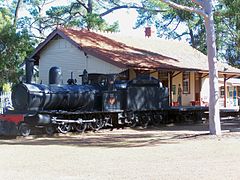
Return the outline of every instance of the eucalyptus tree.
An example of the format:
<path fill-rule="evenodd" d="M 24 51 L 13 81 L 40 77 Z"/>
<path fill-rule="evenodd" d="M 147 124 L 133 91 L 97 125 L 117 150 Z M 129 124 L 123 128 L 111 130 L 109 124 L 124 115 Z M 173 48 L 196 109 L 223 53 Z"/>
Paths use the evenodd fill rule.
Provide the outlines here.
<path fill-rule="evenodd" d="M 20 29 L 27 29 L 29 33 L 30 36 L 38 40 L 42 40 L 45 39 L 47 33 L 50 28 L 51 31 L 53 27 L 54 29 L 54 25 L 49 23 L 50 19 L 46 16 L 45 12 L 48 6 L 51 6 L 52 3 L 57 2 L 57 0 L 23 0 L 19 7 L 20 8 L 21 8 L 24 15 L 17 19 L 17 28 Z"/>
<path fill-rule="evenodd" d="M 105 1 L 101 0 L 97 1 L 87 0 L 72 0 L 71 3 L 66 3 L 62 5 L 56 5 L 57 0 L 25 0 L 25 7 L 30 14 L 19 19 L 18 23 L 19 27 L 24 27 L 29 29 L 32 33 L 32 35 L 39 39 L 44 39 L 46 35 L 50 31 L 54 29 L 59 26 L 76 27 L 81 27 L 90 29 L 94 29 L 108 31 L 118 31 L 118 23 L 116 22 L 112 24 L 108 24 L 102 17 L 112 12 L 110 11 L 111 8 L 119 5 L 119 2 L 111 1 Z M 50 4 L 50 8 L 46 8 L 49 6 Z"/>
<path fill-rule="evenodd" d="M 19 13 L 21 5 L 23 1 L 24 0 L 17 0 L 14 14 L 13 26 L 16 27 L 18 18 L 19 17 Z"/>
<path fill-rule="evenodd" d="M 170 39 L 176 39 L 180 40 L 183 39 L 188 41 L 190 45 L 199 50 L 205 54 L 207 53 L 207 48 L 205 44 L 205 39 L 206 35 L 205 30 L 203 17 L 198 14 L 178 9 L 171 8 L 165 4 L 159 3 L 159 1 L 154 1 L 151 0 L 147 1 L 143 1 L 145 6 L 152 10 L 148 11 L 144 9 L 137 9 L 138 14 L 137 21 L 135 27 L 136 28 L 143 26 L 156 26 L 157 36 L 160 37 Z M 173 0 L 186 6 L 197 7 L 192 1 L 178 0 Z M 162 13 L 155 12 L 156 6 L 162 9 Z"/>
<path fill-rule="evenodd" d="M 112 0 L 108 1 L 102 0 L 73 0 L 68 3 L 61 5 L 56 5 L 58 1 L 54 0 L 25 0 L 24 3 L 29 15 L 21 18 L 18 22 L 19 27 L 26 27 L 38 38 L 44 38 L 45 32 L 53 29 L 59 26 L 76 27 L 80 27 L 97 30 L 114 32 L 115 31 L 119 31 L 119 26 L 117 21 L 111 24 L 106 22 L 105 17 L 117 10 L 124 9 L 136 9 L 148 11 L 152 11 L 152 8 L 156 12 L 162 12 L 163 10 L 158 7 L 148 7 L 144 1 L 138 3 L 122 0 Z M 46 10 L 46 8 L 52 1 L 57 2 Z"/>
<path fill-rule="evenodd" d="M 240 1 L 224 0 L 219 0 L 219 1 L 215 15 L 216 18 L 219 23 L 215 24 L 220 27 L 218 32 L 219 36 L 218 40 L 220 41 L 222 40 L 223 41 L 218 44 L 220 45 L 219 49 L 221 50 L 220 52 L 222 57 L 227 60 L 230 64 L 240 67 L 240 14 L 239 9 L 240 5 Z"/>
<path fill-rule="evenodd" d="M 201 15 L 194 13 L 177 9 L 171 8 L 163 4 L 159 4 L 159 1 L 153 1 L 151 0 L 147 1 L 143 0 L 145 7 L 148 7 L 152 11 L 147 11 L 143 9 L 137 9 L 139 15 L 137 20 L 136 27 L 137 28 L 141 26 L 150 25 L 150 26 L 154 25 L 157 31 L 157 35 L 160 37 L 175 39 L 184 39 L 188 41 L 193 47 L 199 50 L 205 54 L 207 54 L 207 47 L 205 42 L 206 34 L 204 23 L 204 19 Z M 216 33 L 216 37 L 217 55 L 218 59 L 223 59 L 232 65 L 240 67 L 240 44 L 239 46 L 240 38 L 240 32 L 239 28 L 240 16 L 239 9 L 240 5 L 240 1 L 222 0 L 218 0 L 214 8 L 214 17 Z M 187 6 L 196 7 L 193 1 L 177 0 L 171 0 L 174 2 Z M 157 6 L 162 9 L 162 13 L 156 13 L 153 9 Z"/>
<path fill-rule="evenodd" d="M 19 31 L 19 29 L 17 32 L 14 23 L 14 14 L 8 9 L 4 7 L 1 7 L 0 10 L 0 77 L 1 75 L 0 81 L 0 85 L 1 87 L 3 83 L 8 82 L 15 82 L 19 79 L 18 78 L 22 72 L 19 66 L 24 60 L 29 53 L 31 52 L 33 45 L 33 41 L 31 41 L 28 35 L 28 32 L 24 30 Z"/>
<path fill-rule="evenodd" d="M 195 4 L 192 6 L 182 5 L 169 0 L 161 0 L 157 2 L 162 2 L 176 9 L 182 10 L 190 12 L 195 13 L 203 17 L 207 35 L 206 37 L 207 51 L 208 58 L 209 72 L 209 82 L 210 90 L 209 95 L 210 93 L 209 108 L 209 129 L 211 134 L 220 135 L 221 135 L 220 114 L 219 109 L 219 105 L 218 80 L 218 70 L 217 66 L 216 49 L 216 41 L 214 24 L 213 11 L 213 0 L 193 0 L 191 1 Z M 152 0 L 152 1 L 156 2 L 158 0 Z"/>
<path fill-rule="evenodd" d="M 123 0 L 112 0 L 108 1 L 102 0 L 74 0 L 69 6 L 65 6 L 53 7 L 47 12 L 48 16 L 59 23 L 79 26 L 84 27 L 88 29 L 94 29 L 108 31 L 118 31 L 118 22 L 115 22 L 111 25 L 107 23 L 103 18 L 115 11 L 122 9 L 135 9 L 148 11 L 152 11 L 152 8 L 154 9 L 155 12 L 162 12 L 161 8 L 153 7 L 151 8 L 146 6 L 146 2 L 143 1 L 138 3 L 136 1 L 132 2 Z"/>

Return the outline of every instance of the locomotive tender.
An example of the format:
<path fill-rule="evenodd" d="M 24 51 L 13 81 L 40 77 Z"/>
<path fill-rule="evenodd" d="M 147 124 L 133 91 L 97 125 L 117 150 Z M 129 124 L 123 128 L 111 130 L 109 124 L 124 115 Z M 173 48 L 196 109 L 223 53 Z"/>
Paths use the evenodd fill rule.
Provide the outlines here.
<path fill-rule="evenodd" d="M 52 133 L 56 127 L 59 132 L 66 133 L 73 129 L 82 132 L 87 129 L 97 130 L 105 126 L 117 127 L 127 124 L 133 126 L 139 123 L 143 126 L 147 126 L 148 123 L 158 124 L 167 119 L 169 109 L 168 94 L 167 88 L 162 87 L 160 81 L 151 77 L 141 77 L 129 81 L 117 80 L 117 75 L 89 74 L 85 71 L 82 76 L 82 84 L 78 85 L 74 79 L 69 79 L 67 84 L 62 84 L 61 75 L 61 70 L 57 67 L 52 67 L 49 72 L 49 85 L 31 83 L 31 78 L 27 77 L 27 83 L 20 83 L 13 87 L 12 92 L 12 103 L 15 111 L 9 111 L 8 122 L 13 122 L 16 126 L 14 133 L 17 129 L 21 135 L 25 136 L 29 135 L 32 127 L 45 127 L 48 134 Z M 10 115 L 15 115 L 13 120 L 9 121 Z"/>

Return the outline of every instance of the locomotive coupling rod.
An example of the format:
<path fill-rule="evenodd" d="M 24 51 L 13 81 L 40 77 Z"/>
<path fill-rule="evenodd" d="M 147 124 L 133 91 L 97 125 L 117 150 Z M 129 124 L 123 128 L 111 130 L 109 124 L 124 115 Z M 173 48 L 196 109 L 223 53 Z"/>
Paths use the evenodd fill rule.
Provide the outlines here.
<path fill-rule="evenodd" d="M 96 122 L 96 119 L 94 118 L 92 119 L 78 119 L 78 121 L 74 121 L 80 124 L 85 123 L 86 123 Z"/>
<path fill-rule="evenodd" d="M 76 123 L 77 121 L 78 120 L 74 120 L 62 119 L 56 119 L 52 120 L 52 123 Z"/>
<path fill-rule="evenodd" d="M 53 118 L 52 121 L 52 123 L 79 123 L 77 124 L 87 123 L 96 122 L 96 119 L 94 119 L 96 118 L 87 120 L 83 119 L 74 120 L 66 119 L 59 119 Z"/>

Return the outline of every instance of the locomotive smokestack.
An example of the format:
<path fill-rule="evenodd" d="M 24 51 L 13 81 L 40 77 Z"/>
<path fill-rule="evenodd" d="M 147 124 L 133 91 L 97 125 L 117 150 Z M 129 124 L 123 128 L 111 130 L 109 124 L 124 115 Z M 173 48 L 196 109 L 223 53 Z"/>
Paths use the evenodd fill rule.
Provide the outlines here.
<path fill-rule="evenodd" d="M 28 59 L 25 61 L 25 65 L 26 77 L 26 83 L 31 83 L 32 81 L 33 74 L 34 62 L 36 60 L 32 59 Z"/>
<path fill-rule="evenodd" d="M 58 67 L 52 67 L 49 71 L 49 84 L 54 84 L 58 85 L 62 83 L 62 73 L 60 68 Z"/>

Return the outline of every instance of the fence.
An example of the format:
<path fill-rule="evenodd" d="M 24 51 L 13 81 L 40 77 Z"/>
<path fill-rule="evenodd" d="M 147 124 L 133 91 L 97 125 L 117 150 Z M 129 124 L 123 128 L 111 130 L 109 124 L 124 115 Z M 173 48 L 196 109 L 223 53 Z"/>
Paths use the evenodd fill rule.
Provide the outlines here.
<path fill-rule="evenodd" d="M 0 114 L 3 114 L 7 109 L 12 107 L 11 98 L 11 92 L 6 92 L 8 93 L 4 92 L 0 92 Z"/>

